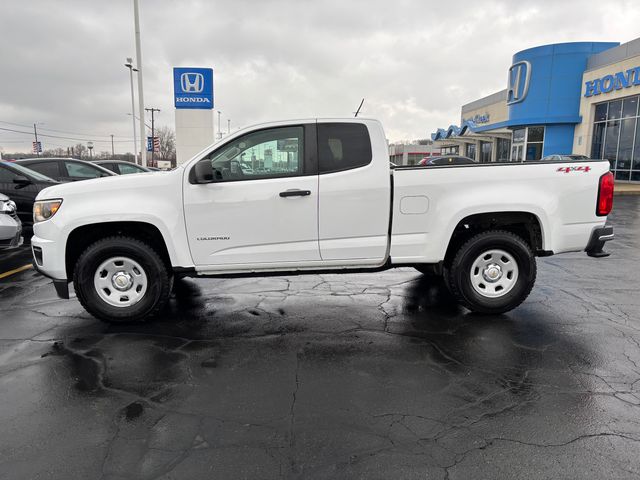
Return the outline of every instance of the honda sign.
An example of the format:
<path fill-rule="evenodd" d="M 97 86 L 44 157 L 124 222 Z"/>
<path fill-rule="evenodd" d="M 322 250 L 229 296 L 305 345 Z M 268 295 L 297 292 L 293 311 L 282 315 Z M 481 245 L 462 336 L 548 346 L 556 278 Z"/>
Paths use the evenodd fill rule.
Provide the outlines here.
<path fill-rule="evenodd" d="M 176 109 L 213 109 L 214 105 L 213 88 L 213 70 L 210 68 L 191 68 L 177 67 L 173 69 L 174 79 L 174 103 Z"/>

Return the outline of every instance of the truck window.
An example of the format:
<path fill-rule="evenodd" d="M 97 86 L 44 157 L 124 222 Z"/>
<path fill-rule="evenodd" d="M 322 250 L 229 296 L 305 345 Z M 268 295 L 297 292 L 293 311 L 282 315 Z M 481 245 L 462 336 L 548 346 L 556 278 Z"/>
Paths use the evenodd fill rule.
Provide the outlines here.
<path fill-rule="evenodd" d="M 318 132 L 319 173 L 331 173 L 361 167 L 369 164 L 372 159 L 371 143 L 367 128 L 364 124 L 348 123 L 318 123 Z"/>
<path fill-rule="evenodd" d="M 304 130 L 302 126 L 290 127 L 274 128 L 253 132 L 234 140 L 220 149 L 212 153 L 208 158 L 211 162 L 216 182 L 281 177 L 303 175 L 304 141 Z"/>

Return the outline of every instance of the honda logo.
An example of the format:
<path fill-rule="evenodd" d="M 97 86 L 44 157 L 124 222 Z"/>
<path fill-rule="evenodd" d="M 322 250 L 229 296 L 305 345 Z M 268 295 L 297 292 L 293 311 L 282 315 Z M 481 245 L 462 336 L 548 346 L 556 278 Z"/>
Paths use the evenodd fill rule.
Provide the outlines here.
<path fill-rule="evenodd" d="M 526 98 L 528 92 L 531 74 L 531 64 L 527 61 L 520 61 L 513 64 L 509 69 L 508 77 L 507 100 L 507 105 L 509 105 L 521 102 Z"/>
<path fill-rule="evenodd" d="M 204 88 L 204 78 L 203 74 L 199 73 L 191 72 L 181 73 L 180 81 L 181 83 L 181 88 L 184 93 L 199 93 L 203 92 Z"/>

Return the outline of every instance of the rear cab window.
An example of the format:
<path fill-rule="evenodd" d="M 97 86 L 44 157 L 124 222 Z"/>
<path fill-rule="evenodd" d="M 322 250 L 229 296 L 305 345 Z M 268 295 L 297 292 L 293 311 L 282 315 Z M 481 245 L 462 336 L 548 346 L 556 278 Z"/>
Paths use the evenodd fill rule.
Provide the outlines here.
<path fill-rule="evenodd" d="M 372 159 L 371 141 L 366 125 L 358 123 L 318 123 L 317 128 L 318 142 L 319 174 L 337 172 L 362 167 L 371 163 Z"/>

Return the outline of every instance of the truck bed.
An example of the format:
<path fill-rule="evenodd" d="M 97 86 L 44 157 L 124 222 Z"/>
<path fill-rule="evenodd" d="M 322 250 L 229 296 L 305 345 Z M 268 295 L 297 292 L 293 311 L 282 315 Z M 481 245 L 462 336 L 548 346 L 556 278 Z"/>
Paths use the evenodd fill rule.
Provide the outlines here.
<path fill-rule="evenodd" d="M 599 178 L 609 170 L 609 162 L 604 160 L 569 162 L 553 161 L 518 163 L 492 163 L 471 165 L 418 167 L 412 166 L 392 168 L 394 188 L 391 257 L 394 263 L 438 262 L 443 259 L 448 241 L 457 225 L 467 217 L 484 212 L 528 212 L 536 216 L 540 223 L 544 250 L 554 253 L 585 250 L 592 230 L 605 225 L 605 217 L 596 216 L 596 205 Z"/>

